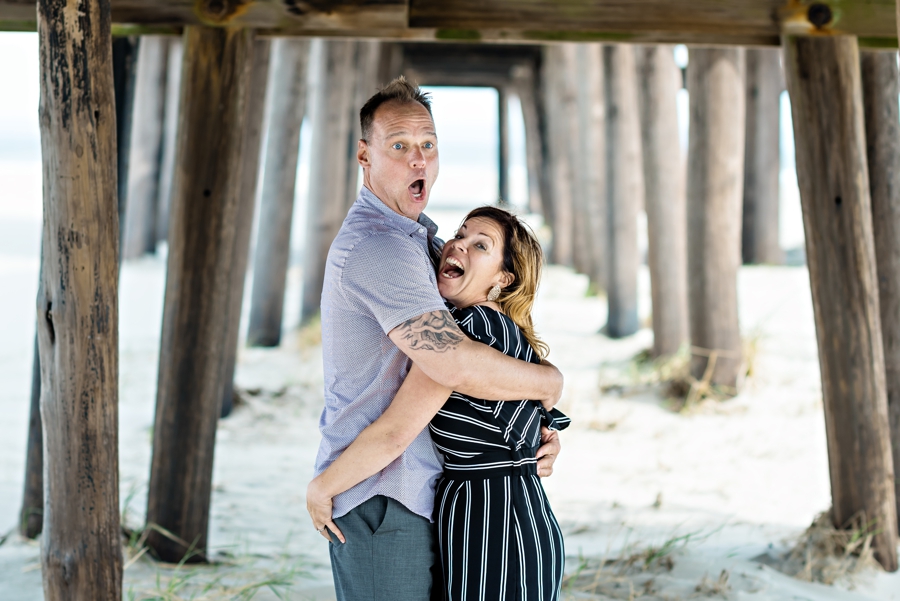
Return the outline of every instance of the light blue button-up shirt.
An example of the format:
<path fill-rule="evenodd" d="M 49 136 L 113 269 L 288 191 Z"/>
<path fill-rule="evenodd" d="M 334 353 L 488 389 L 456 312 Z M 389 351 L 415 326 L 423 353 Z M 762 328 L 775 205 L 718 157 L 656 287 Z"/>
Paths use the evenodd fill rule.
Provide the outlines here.
<path fill-rule="evenodd" d="M 395 213 L 364 186 L 331 246 L 327 259 L 321 306 L 325 393 L 325 406 L 319 424 L 322 437 L 315 465 L 316 475 L 325 470 L 364 429 L 379 418 L 390 404 L 409 370 L 412 362 L 386 335 L 403 322 L 423 314 L 447 309 L 437 290 L 436 276 L 429 253 L 437 228 L 431 220 L 422 214 L 417 222 Z M 379 473 L 334 498 L 334 517 L 340 517 L 372 497 L 382 495 L 393 498 L 418 515 L 431 519 L 436 481 L 442 470 L 441 461 L 426 428 L 397 459 Z"/>

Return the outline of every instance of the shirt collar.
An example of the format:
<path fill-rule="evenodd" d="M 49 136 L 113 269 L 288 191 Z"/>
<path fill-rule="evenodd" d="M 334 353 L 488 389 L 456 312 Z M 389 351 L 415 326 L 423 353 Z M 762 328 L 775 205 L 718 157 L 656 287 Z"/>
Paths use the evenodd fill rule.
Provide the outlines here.
<path fill-rule="evenodd" d="M 382 214 L 385 219 L 385 223 L 389 224 L 399 229 L 408 235 L 418 233 L 421 226 L 427 230 L 427 237 L 430 241 L 434 236 L 438 229 L 435 223 L 423 213 L 421 213 L 417 222 L 410 219 L 397 213 L 391 209 L 371 191 L 364 184 L 360 190 L 357 202 Z"/>

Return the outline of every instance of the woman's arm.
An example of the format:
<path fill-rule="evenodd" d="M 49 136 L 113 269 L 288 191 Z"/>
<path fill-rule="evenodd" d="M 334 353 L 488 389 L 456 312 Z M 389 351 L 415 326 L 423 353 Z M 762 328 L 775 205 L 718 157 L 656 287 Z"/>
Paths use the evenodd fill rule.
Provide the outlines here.
<path fill-rule="evenodd" d="M 365 429 L 360 434 L 326 470 L 310 482 L 307 491 L 307 508 L 317 530 L 325 526 L 344 543 L 343 535 L 332 520 L 332 498 L 382 470 L 400 455 L 427 426 L 449 397 L 452 391 L 430 379 L 423 371 L 414 364 L 386 412 Z"/>

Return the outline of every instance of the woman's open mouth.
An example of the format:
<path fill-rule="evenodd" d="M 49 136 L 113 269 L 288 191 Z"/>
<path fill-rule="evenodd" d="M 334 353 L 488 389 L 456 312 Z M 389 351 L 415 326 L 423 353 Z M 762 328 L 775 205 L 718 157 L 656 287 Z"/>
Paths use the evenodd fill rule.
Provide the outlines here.
<path fill-rule="evenodd" d="M 441 277 L 448 279 L 455 279 L 460 277 L 464 274 L 465 270 L 459 261 L 452 257 L 448 257 L 445 261 L 440 273 Z"/>
<path fill-rule="evenodd" d="M 419 200 L 423 197 L 424 193 L 425 183 L 425 179 L 418 179 L 408 186 L 408 188 L 414 199 Z"/>

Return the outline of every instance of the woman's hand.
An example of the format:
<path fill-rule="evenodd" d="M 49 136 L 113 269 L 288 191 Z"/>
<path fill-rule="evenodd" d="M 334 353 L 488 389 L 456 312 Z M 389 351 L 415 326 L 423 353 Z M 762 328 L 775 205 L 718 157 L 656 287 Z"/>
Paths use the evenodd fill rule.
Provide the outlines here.
<path fill-rule="evenodd" d="M 332 496 L 323 490 L 321 479 L 317 477 L 310 482 L 308 486 L 306 498 L 307 502 L 307 509 L 311 517 L 314 527 L 322 536 L 331 541 L 328 531 L 334 534 L 342 543 L 346 542 L 344 536 L 333 521 L 332 517 L 333 511 L 333 507 Z"/>
<path fill-rule="evenodd" d="M 536 454 L 538 460 L 537 465 L 538 476 L 543 478 L 552 475 L 553 471 L 553 465 L 561 449 L 561 445 L 557 431 L 551 430 L 544 426 L 541 427 L 541 445 Z"/>

